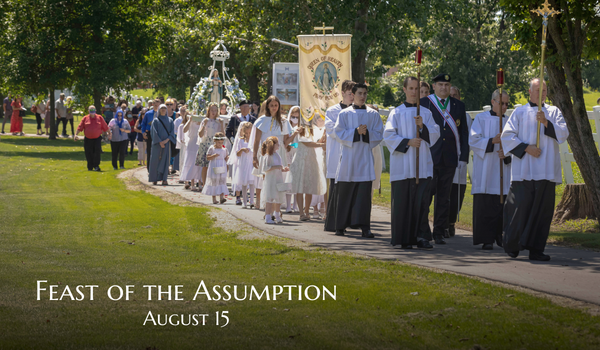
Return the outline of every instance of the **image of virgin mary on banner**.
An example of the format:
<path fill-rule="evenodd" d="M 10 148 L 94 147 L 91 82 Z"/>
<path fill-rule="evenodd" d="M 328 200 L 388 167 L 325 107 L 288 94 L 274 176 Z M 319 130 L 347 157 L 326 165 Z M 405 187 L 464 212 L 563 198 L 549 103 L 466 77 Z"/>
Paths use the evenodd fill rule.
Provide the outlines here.
<path fill-rule="evenodd" d="M 309 121 L 318 116 L 324 119 L 326 110 L 341 100 L 341 83 L 347 79 L 351 79 L 351 34 L 332 34 L 327 35 L 298 35 L 300 79 L 300 105 L 303 119 Z"/>

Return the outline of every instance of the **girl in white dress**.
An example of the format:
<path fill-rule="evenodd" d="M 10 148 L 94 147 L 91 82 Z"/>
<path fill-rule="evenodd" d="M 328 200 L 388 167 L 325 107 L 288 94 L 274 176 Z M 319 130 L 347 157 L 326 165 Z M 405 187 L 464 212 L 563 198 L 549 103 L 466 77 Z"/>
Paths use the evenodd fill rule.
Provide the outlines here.
<path fill-rule="evenodd" d="M 298 135 L 298 147 L 290 168 L 292 180 L 291 183 L 291 191 L 296 193 L 296 198 L 300 211 L 300 221 L 306 221 L 310 220 L 309 211 L 313 195 L 324 195 L 327 190 L 325 180 L 314 148 L 325 146 L 325 143 L 315 142 L 312 123 L 302 120 L 299 127 L 297 127 L 293 135 Z"/>
<path fill-rule="evenodd" d="M 214 205 L 219 203 L 216 199 L 216 195 L 220 195 L 220 202 L 222 204 L 226 202 L 224 195 L 229 194 L 226 182 L 227 174 L 227 165 L 228 155 L 227 150 L 224 145 L 225 137 L 224 133 L 218 132 L 213 136 L 214 144 L 207 150 L 206 157 L 209 162 L 206 182 L 202 191 L 203 194 L 212 196 Z"/>
<path fill-rule="evenodd" d="M 218 104 L 210 102 L 207 109 L 206 118 L 201 123 L 199 133 L 199 137 L 198 141 L 199 147 L 195 164 L 202 167 L 202 181 L 205 185 L 209 165 L 209 161 L 206 157 L 207 150 L 212 144 L 214 135 L 218 132 L 225 133 L 225 128 L 223 122 L 218 117 Z"/>
<path fill-rule="evenodd" d="M 192 116 L 184 125 L 182 122 L 183 128 L 181 134 L 182 134 L 185 151 L 183 157 L 183 165 L 181 168 L 180 180 L 185 181 L 185 189 L 189 189 L 192 188 L 192 191 L 199 191 L 200 180 L 202 173 L 202 167 L 197 165 L 196 162 L 199 146 L 197 142 L 199 137 L 200 122 Z"/>
<path fill-rule="evenodd" d="M 252 123 L 248 122 L 242 122 L 239 126 L 228 163 L 232 168 L 232 190 L 236 192 L 240 191 L 242 193 L 243 203 L 243 208 L 247 208 L 248 198 L 248 186 L 250 189 L 250 205 L 254 206 L 255 178 L 257 177 L 252 174 L 252 151 L 249 147 L 248 142 L 252 128 Z"/>
<path fill-rule="evenodd" d="M 280 147 L 278 138 L 275 136 L 271 136 L 261 145 L 261 153 L 262 157 L 261 170 L 265 175 L 263 186 L 263 198 L 265 201 L 265 223 L 269 224 L 280 223 L 282 222 L 280 205 L 285 199 L 286 188 L 283 173 L 289 171 L 289 168 L 283 166 L 282 159 L 278 151 Z M 273 220 L 272 216 L 274 217 L 275 221 Z"/>
<path fill-rule="evenodd" d="M 180 149 L 179 158 L 179 170 L 181 168 L 179 181 L 182 183 L 185 181 L 181 179 L 181 173 L 183 170 L 183 165 L 185 158 L 186 147 L 185 140 L 185 134 L 183 130 L 187 121 L 191 118 L 187 111 L 186 105 L 180 107 L 179 115 L 183 118 L 180 124 L 177 129 L 177 140 L 176 149 Z"/>
<path fill-rule="evenodd" d="M 260 116 L 253 125 L 252 133 L 250 137 L 249 145 L 253 153 L 253 174 L 258 177 L 256 187 L 257 209 L 266 201 L 261 200 L 262 179 L 264 174 L 260 170 L 261 159 L 260 147 L 265 140 L 271 136 L 277 136 L 280 146 L 277 152 L 279 153 L 283 166 L 287 166 L 287 160 L 286 151 L 284 146 L 289 144 L 292 140 L 292 128 L 289 122 L 281 117 L 281 107 L 279 99 L 275 96 L 270 96 L 264 103 L 265 108 L 264 115 Z"/>
<path fill-rule="evenodd" d="M 287 120 L 289 121 L 293 129 L 298 126 L 300 115 L 300 106 L 293 106 L 289 111 Z M 297 202 L 295 197 L 295 193 L 289 192 L 286 195 L 286 213 L 291 213 L 298 210 Z M 294 156 L 295 156 L 298 146 L 297 137 L 295 137 L 290 144 L 286 146 L 288 164 L 291 164 Z M 291 172 L 286 173 L 286 183 L 292 183 Z"/>

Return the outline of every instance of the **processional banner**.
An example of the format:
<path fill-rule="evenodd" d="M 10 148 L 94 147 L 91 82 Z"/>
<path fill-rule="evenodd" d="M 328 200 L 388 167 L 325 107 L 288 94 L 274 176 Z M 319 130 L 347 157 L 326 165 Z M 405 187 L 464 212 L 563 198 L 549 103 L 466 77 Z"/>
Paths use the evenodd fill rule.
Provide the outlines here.
<path fill-rule="evenodd" d="M 316 115 L 324 119 L 326 110 L 341 100 L 341 86 L 343 81 L 347 79 L 351 80 L 351 34 L 331 34 L 329 35 L 298 35 L 300 78 L 300 105 L 302 112 L 302 117 L 307 121 L 312 120 Z"/>

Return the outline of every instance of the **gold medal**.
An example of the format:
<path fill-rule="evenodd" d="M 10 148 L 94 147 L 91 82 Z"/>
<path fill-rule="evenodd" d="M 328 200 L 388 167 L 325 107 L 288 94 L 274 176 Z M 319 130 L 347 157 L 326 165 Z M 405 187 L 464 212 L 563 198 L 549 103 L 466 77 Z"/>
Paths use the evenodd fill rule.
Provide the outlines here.
<path fill-rule="evenodd" d="M 459 127 L 461 123 L 460 124 L 460 119 L 457 119 L 456 122 L 456 126 Z"/>

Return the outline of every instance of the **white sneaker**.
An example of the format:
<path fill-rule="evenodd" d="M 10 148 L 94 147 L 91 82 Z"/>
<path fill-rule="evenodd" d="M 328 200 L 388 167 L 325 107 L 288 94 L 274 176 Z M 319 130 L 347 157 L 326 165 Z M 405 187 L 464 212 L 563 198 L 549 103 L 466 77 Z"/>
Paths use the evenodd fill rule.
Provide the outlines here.
<path fill-rule="evenodd" d="M 242 208 L 246 209 L 247 207 L 247 203 L 245 202 L 243 202 Z"/>
<path fill-rule="evenodd" d="M 278 212 L 276 212 L 275 215 L 275 220 L 276 218 L 275 222 L 278 223 L 282 223 L 283 221 Z"/>
<path fill-rule="evenodd" d="M 265 215 L 265 223 L 268 224 L 275 224 L 275 221 L 272 220 L 271 215 Z"/>

